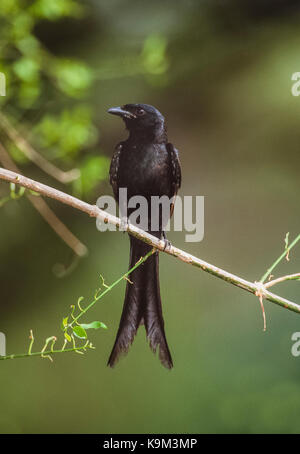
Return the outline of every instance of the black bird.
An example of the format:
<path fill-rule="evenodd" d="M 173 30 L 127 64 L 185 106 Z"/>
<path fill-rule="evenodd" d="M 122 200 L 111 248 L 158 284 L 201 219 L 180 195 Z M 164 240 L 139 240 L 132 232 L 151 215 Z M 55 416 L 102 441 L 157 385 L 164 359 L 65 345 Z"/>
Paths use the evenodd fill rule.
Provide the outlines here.
<path fill-rule="evenodd" d="M 107 112 L 122 117 L 129 132 L 129 136 L 127 140 L 118 144 L 113 155 L 110 168 L 110 182 L 113 188 L 114 196 L 117 201 L 119 197 L 119 188 L 127 188 L 127 198 L 138 195 L 146 198 L 150 207 L 151 196 L 168 196 L 170 199 L 176 195 L 181 183 L 181 170 L 177 151 L 172 144 L 168 143 L 164 118 L 160 112 L 152 106 L 145 104 L 127 104 L 121 107 L 111 108 Z M 131 283 L 127 282 L 124 305 L 119 327 L 114 346 L 108 361 L 108 365 L 113 367 L 122 353 L 127 353 L 140 324 L 144 324 L 151 349 L 155 352 L 159 348 L 159 357 L 163 365 L 170 369 L 173 365 L 171 356 L 165 335 L 159 284 L 159 265 L 158 252 L 156 252 L 142 265 L 133 272 L 130 277 Z M 152 247 L 130 235 L 130 260 L 129 269 L 133 267 L 139 259 L 150 251 Z M 149 207 L 148 216 L 148 232 L 159 238 L 165 238 L 163 228 L 162 219 L 159 220 L 159 229 L 151 232 L 151 213 Z M 172 216 L 174 204 L 171 204 L 170 216 Z M 134 210 L 128 210 L 128 216 Z"/>

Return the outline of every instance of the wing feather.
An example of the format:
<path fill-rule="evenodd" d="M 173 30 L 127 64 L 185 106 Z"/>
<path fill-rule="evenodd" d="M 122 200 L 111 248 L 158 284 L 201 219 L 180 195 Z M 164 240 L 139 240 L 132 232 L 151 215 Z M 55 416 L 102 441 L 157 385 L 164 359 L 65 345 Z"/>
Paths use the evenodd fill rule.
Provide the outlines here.
<path fill-rule="evenodd" d="M 177 149 L 171 143 L 167 143 L 167 150 L 169 154 L 171 172 L 172 180 L 172 191 L 173 201 L 171 205 L 170 217 L 171 215 L 172 217 L 173 213 L 175 204 L 176 196 L 180 187 L 181 187 L 181 167 L 179 159 L 179 154 Z"/>
<path fill-rule="evenodd" d="M 109 174 L 110 176 L 110 183 L 113 189 L 114 196 L 116 201 L 118 201 L 118 192 L 119 187 L 118 182 L 118 174 L 119 170 L 120 160 L 121 153 L 123 148 L 122 143 L 119 143 L 116 147 L 111 161 Z"/>

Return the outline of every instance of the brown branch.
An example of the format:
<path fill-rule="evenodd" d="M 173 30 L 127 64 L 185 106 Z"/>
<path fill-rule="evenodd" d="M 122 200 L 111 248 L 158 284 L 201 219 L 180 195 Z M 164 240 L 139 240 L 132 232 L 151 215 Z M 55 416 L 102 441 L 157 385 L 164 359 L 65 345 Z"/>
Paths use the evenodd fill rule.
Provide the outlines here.
<path fill-rule="evenodd" d="M 262 282 L 251 282 L 217 267 L 171 245 L 165 249 L 165 242 L 131 224 L 127 224 L 126 230 L 129 234 L 154 247 L 159 250 L 175 257 L 184 262 L 197 267 L 208 273 L 244 290 L 278 305 L 300 314 L 300 306 L 295 303 L 270 292 Z M 120 218 L 114 216 L 102 210 L 95 205 L 91 205 L 63 192 L 50 187 L 13 172 L 0 168 L 0 179 L 17 184 L 21 186 L 39 193 L 44 196 L 49 197 L 83 212 L 94 218 L 98 218 L 102 221 L 113 225 L 119 228 L 124 226 Z"/>

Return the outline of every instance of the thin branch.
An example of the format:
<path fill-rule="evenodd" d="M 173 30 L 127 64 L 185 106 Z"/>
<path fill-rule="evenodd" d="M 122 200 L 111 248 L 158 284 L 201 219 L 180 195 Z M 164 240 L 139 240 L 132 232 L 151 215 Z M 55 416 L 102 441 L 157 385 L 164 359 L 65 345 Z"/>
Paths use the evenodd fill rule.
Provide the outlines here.
<path fill-rule="evenodd" d="M 87 248 L 66 226 L 55 214 L 44 200 L 29 193 L 28 192 L 27 197 L 30 202 L 43 218 L 63 241 L 73 250 L 78 257 L 84 257 L 87 253 Z M 0 161 L 5 168 L 10 169 L 18 173 L 20 172 L 17 166 L 12 160 L 10 156 L 0 141 Z"/>
<path fill-rule="evenodd" d="M 251 293 L 297 313 L 300 313 L 300 305 L 286 299 L 270 292 L 262 282 L 251 282 L 217 267 L 178 248 L 171 245 L 165 248 L 165 242 L 131 224 L 127 224 L 126 230 L 129 234 L 154 247 L 159 250 L 177 258 L 185 263 L 187 263 L 199 268 L 208 273 Z M 121 219 L 110 214 L 102 210 L 95 205 L 91 205 L 63 192 L 50 187 L 13 172 L 0 168 L 0 179 L 5 181 L 14 183 L 39 193 L 44 196 L 49 197 L 83 212 L 87 214 L 91 217 L 98 218 L 102 221 L 124 229 L 124 224 Z"/>
<path fill-rule="evenodd" d="M 93 301 L 84 309 L 82 309 L 78 316 L 74 317 L 72 321 L 68 326 L 72 327 L 75 323 L 77 323 L 80 318 L 92 307 L 109 292 L 117 285 L 124 280 L 126 280 L 130 274 L 147 260 L 155 251 L 155 249 L 151 249 L 145 256 L 140 258 L 136 264 L 128 271 L 124 274 L 111 285 L 110 286 L 106 286 L 106 288 L 99 296 L 95 297 Z"/>
<path fill-rule="evenodd" d="M 80 173 L 79 169 L 73 169 L 69 171 L 65 172 L 58 168 L 46 159 L 34 149 L 16 129 L 9 121 L 6 116 L 4 116 L 0 111 L 0 125 L 9 137 L 26 157 L 35 164 L 46 173 L 54 178 L 58 181 L 65 184 L 73 181 L 79 178 Z"/>
<path fill-rule="evenodd" d="M 46 339 L 46 341 L 42 350 L 37 352 L 32 352 L 34 341 L 33 331 L 30 329 L 30 337 L 29 335 L 30 342 L 28 350 L 26 353 L 18 354 L 12 354 L 4 356 L 0 356 L 0 360 L 6 360 L 34 356 L 38 356 L 42 358 L 47 358 L 53 362 L 52 354 L 71 352 L 84 353 L 80 350 L 86 351 L 87 348 L 93 349 L 94 348 L 92 344 L 88 339 L 86 334 L 84 346 L 76 346 L 74 337 L 75 331 L 78 326 L 82 326 L 82 328 L 88 329 L 87 326 L 81 325 L 77 321 L 84 315 L 99 301 L 108 293 L 110 292 L 119 284 L 124 280 L 126 280 L 131 273 L 145 262 L 155 251 L 153 247 L 145 256 L 140 258 L 134 266 L 114 282 L 110 285 L 106 285 L 102 276 L 100 276 L 102 280 L 102 285 L 106 290 L 98 289 L 92 302 L 84 309 L 80 306 L 80 301 L 84 298 L 80 298 L 77 303 L 80 311 L 78 315 L 74 316 L 75 305 L 71 305 L 71 317 L 72 321 L 68 323 L 69 316 L 63 319 L 63 329 L 65 340 L 62 348 L 54 350 L 54 346 L 57 340 L 57 336 L 52 336 Z M 73 348 L 65 349 L 67 343 L 73 341 Z M 98 322 L 102 328 L 107 328 L 102 322 Z M 70 335 L 67 331 L 71 328 L 74 333 Z M 51 350 L 47 350 L 48 346 L 51 342 Z"/>
<path fill-rule="evenodd" d="M 292 242 L 289 246 L 286 247 L 284 251 L 277 259 L 262 277 L 260 280 L 260 282 L 264 283 L 265 281 L 279 263 L 286 257 L 288 257 L 288 255 L 290 251 L 300 240 L 300 233 Z"/>
<path fill-rule="evenodd" d="M 31 203 L 36 209 L 43 218 L 50 226 L 55 232 L 74 252 L 78 257 L 84 257 L 87 253 L 87 248 L 69 229 L 57 216 L 53 211 L 43 199 L 30 194 L 27 195 L 27 196 Z"/>
<path fill-rule="evenodd" d="M 272 286 L 285 281 L 292 280 L 300 280 L 300 273 L 296 273 L 294 274 L 286 275 L 273 280 L 265 284 L 265 288 L 269 288 Z"/>
<path fill-rule="evenodd" d="M 86 345 L 82 345 L 84 346 L 75 347 L 67 349 L 51 350 L 29 353 L 17 354 L 13 354 L 4 356 L 0 356 L 0 361 L 3 360 L 22 358 L 33 356 L 38 356 L 46 358 L 50 356 L 51 359 L 51 355 L 61 353 L 76 352 L 78 351 L 85 350 L 89 347 Z"/>

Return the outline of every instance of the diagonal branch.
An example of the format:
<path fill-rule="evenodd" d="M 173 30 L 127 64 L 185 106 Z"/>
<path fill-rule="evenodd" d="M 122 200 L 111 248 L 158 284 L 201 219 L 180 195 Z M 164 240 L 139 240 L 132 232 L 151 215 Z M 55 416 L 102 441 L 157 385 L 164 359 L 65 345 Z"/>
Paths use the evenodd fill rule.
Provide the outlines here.
<path fill-rule="evenodd" d="M 184 262 L 197 267 L 208 273 L 257 296 L 261 299 L 263 298 L 292 311 L 300 314 L 300 305 L 286 299 L 270 292 L 262 282 L 251 282 L 215 266 L 182 250 L 171 245 L 165 249 L 165 242 L 131 224 L 127 224 L 126 230 L 129 234 L 154 247 L 160 251 L 175 257 Z M 91 205 L 63 192 L 50 187 L 13 172 L 0 168 L 0 179 L 5 181 L 14 183 L 70 206 L 87 214 L 91 217 L 98 218 L 105 223 L 108 223 L 124 230 L 124 224 L 121 219 L 110 214 L 102 210 L 95 205 Z"/>

